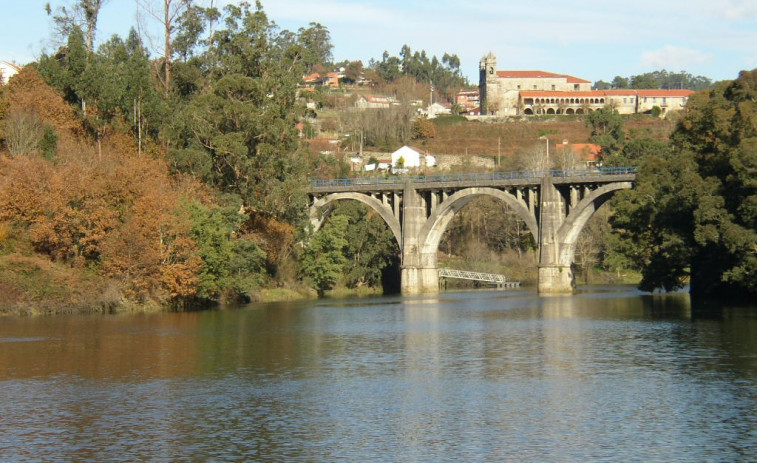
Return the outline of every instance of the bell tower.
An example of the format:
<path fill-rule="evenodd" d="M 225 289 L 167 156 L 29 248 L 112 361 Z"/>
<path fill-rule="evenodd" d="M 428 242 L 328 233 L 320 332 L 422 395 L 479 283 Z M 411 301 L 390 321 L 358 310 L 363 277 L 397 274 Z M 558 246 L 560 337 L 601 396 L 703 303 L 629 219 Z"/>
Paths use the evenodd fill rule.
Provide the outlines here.
<path fill-rule="evenodd" d="M 497 62 L 494 54 L 491 51 L 489 54 L 481 59 L 479 68 L 480 72 L 479 77 L 480 112 L 481 115 L 485 115 L 488 113 L 487 108 L 487 102 L 489 95 L 493 96 L 496 91 L 496 84 L 497 80 L 496 71 Z"/>

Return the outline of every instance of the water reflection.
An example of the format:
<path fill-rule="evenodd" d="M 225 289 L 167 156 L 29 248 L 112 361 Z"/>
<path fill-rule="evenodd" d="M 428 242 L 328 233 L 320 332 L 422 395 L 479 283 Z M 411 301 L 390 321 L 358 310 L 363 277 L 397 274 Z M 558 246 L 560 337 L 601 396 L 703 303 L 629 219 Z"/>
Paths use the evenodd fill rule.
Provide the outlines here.
<path fill-rule="evenodd" d="M 729 308 L 717 317 L 702 317 L 685 294 L 648 296 L 626 287 L 597 287 L 572 296 L 540 297 L 528 291 L 449 293 L 426 297 L 397 297 L 255 305 L 236 310 L 183 314 L 93 316 L 4 320 L 0 327 L 0 447 L 4 460 L 100 460 L 105 459 L 186 461 L 209 460 L 325 461 L 574 461 L 578 460 L 695 461 L 744 461 L 757 453 L 757 316 L 741 308 Z"/>

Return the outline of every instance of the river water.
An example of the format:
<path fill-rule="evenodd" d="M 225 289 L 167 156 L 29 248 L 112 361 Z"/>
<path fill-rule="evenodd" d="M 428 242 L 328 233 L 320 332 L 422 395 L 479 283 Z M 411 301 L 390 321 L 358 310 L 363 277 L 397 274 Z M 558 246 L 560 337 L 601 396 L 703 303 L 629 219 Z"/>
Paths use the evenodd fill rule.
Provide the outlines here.
<path fill-rule="evenodd" d="M 686 294 L 645 296 L 628 287 L 591 287 L 574 296 L 540 297 L 529 290 L 444 293 L 432 296 L 376 298 L 251 305 L 232 310 L 169 314 L 0 318 L 0 461 L 347 461 L 352 462 L 525 461 L 724 462 L 757 461 L 757 309 L 731 307 L 711 313 L 692 309 Z"/>

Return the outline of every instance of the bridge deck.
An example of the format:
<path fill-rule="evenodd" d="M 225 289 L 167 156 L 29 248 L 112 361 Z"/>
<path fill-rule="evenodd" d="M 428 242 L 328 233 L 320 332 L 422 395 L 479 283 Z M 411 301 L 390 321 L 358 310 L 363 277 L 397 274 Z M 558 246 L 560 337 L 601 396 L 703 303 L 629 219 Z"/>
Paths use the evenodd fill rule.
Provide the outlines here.
<path fill-rule="evenodd" d="M 404 189 L 409 182 L 417 189 L 434 189 L 450 187 L 509 185 L 538 185 L 544 176 L 550 175 L 554 184 L 589 182 L 608 182 L 633 180 L 637 171 L 637 167 L 612 167 L 566 170 L 557 169 L 538 171 L 490 172 L 486 173 L 456 174 L 384 176 L 345 178 L 339 179 L 320 179 L 312 180 L 309 190 L 313 192 L 324 192 L 374 190 L 378 189 L 388 191 Z"/>

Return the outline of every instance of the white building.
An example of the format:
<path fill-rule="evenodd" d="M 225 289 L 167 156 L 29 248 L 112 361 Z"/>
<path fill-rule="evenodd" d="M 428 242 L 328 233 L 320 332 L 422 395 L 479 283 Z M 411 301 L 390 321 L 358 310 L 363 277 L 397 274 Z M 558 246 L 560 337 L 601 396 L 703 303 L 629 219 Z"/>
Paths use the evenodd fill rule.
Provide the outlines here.
<path fill-rule="evenodd" d="M 377 109 L 388 108 L 395 105 L 399 104 L 395 98 L 387 96 L 379 95 L 361 95 L 357 100 L 355 104 L 357 108 L 362 109 Z"/>
<path fill-rule="evenodd" d="M 21 70 L 21 66 L 16 65 L 12 63 L 5 61 L 0 61 L 0 85 L 7 84 L 9 79 L 16 74 Z"/>
<path fill-rule="evenodd" d="M 436 160 L 434 156 L 421 154 L 421 153 L 407 146 L 404 146 L 391 154 L 391 162 L 393 169 L 407 169 L 427 167 L 432 167 L 436 165 Z"/>

